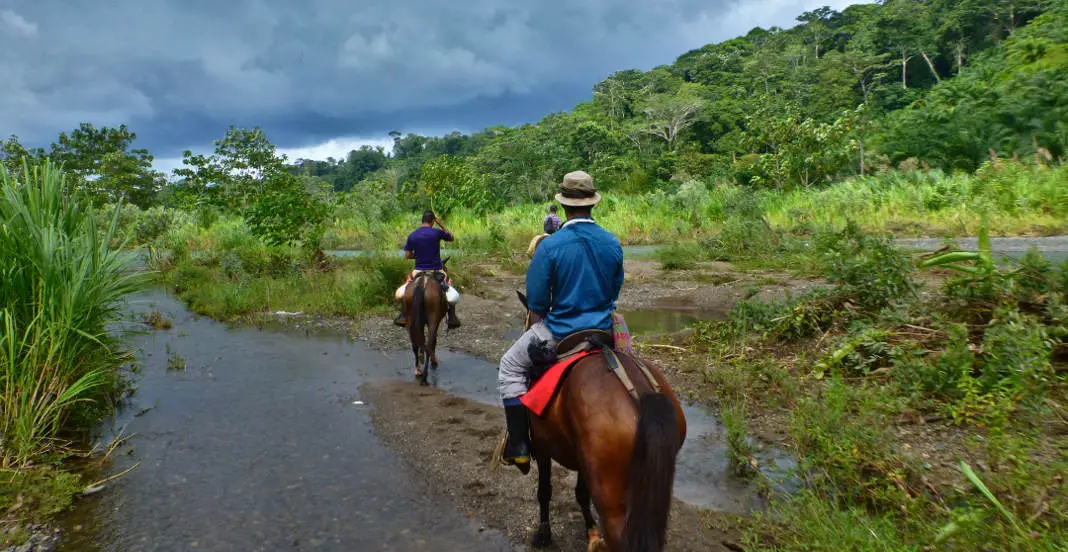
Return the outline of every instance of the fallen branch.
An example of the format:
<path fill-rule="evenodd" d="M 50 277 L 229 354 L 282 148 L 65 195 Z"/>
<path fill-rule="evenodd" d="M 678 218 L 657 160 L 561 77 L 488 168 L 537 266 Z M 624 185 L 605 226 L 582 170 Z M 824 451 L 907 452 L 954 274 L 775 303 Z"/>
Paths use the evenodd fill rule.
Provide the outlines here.
<path fill-rule="evenodd" d="M 131 438 L 137 434 L 135 433 L 127 435 L 118 437 L 116 437 L 109 446 L 103 458 L 106 459 L 113 453 L 113 451 Z"/>
<path fill-rule="evenodd" d="M 655 344 L 633 343 L 640 348 L 660 348 L 673 350 L 683 352 L 688 352 L 687 348 L 672 345 L 662 344 Z"/>
<path fill-rule="evenodd" d="M 83 495 L 93 494 L 101 491 L 104 489 L 106 484 L 119 478 L 127 474 L 140 466 L 140 461 L 135 464 L 119 473 L 106 478 L 88 486 L 82 491 Z"/>

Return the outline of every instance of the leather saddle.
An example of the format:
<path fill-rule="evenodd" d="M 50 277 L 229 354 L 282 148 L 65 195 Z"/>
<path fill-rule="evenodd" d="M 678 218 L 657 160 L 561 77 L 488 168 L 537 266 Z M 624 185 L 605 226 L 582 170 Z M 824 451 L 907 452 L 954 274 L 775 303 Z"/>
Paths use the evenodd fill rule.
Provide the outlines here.
<path fill-rule="evenodd" d="M 533 364 L 531 371 L 531 384 L 539 379 L 555 364 L 569 357 L 584 351 L 614 349 L 614 338 L 612 332 L 596 329 L 591 329 L 573 333 L 560 340 L 554 350 L 548 350 L 533 343 L 528 352 Z"/>
<path fill-rule="evenodd" d="M 446 291 L 449 287 L 447 280 L 447 274 L 443 271 L 433 270 L 418 271 L 413 277 L 412 280 L 414 282 L 421 277 L 430 277 L 435 279 Z"/>

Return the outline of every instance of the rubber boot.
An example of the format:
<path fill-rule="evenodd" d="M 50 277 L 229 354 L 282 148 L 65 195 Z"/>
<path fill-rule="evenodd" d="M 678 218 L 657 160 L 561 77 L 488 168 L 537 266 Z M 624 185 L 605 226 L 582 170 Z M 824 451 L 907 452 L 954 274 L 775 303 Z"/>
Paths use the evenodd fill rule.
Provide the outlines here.
<path fill-rule="evenodd" d="M 407 314 L 403 302 L 400 305 L 400 310 L 398 315 L 395 319 L 393 323 L 399 326 L 407 326 Z"/>
<path fill-rule="evenodd" d="M 530 467 L 529 429 L 528 411 L 525 405 L 506 405 L 505 409 L 508 438 L 502 457 L 503 464 L 516 465 L 523 474 L 529 473 Z"/>
<path fill-rule="evenodd" d="M 456 315 L 455 310 L 455 305 L 449 303 L 448 307 L 447 318 L 447 325 L 449 329 L 459 328 L 461 324 Z"/>

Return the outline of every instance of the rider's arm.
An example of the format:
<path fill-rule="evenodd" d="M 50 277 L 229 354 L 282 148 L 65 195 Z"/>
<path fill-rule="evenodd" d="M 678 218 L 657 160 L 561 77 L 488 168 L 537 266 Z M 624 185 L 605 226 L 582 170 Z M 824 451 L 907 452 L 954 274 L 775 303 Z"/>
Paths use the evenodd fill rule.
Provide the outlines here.
<path fill-rule="evenodd" d="M 617 270 L 612 283 L 613 287 L 612 292 L 612 297 L 613 301 L 617 301 L 624 281 L 624 266 L 622 249 L 620 246 L 616 254 L 618 261 Z"/>
<path fill-rule="evenodd" d="M 551 263 L 546 248 L 539 246 L 536 250 L 527 273 L 526 282 L 528 309 L 542 317 L 546 316 L 551 306 L 551 294 L 550 281 Z"/>
<path fill-rule="evenodd" d="M 438 225 L 444 234 L 441 239 L 445 241 L 450 242 L 454 241 L 454 235 L 446 229 L 443 223 L 440 219 L 435 219 Z"/>
<path fill-rule="evenodd" d="M 404 245 L 405 259 L 415 259 L 415 255 L 414 248 L 411 242 L 411 236 L 409 235 Z"/>

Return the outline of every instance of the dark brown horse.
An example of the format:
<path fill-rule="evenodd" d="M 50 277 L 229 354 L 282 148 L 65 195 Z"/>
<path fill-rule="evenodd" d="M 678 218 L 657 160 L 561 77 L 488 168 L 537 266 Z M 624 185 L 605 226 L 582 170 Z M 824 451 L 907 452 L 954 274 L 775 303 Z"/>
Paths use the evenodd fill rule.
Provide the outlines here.
<path fill-rule="evenodd" d="M 415 360 L 415 376 L 422 385 L 427 385 L 428 370 L 437 368 L 436 345 L 439 328 L 448 311 L 448 307 L 444 289 L 433 271 L 419 273 L 407 287 L 404 294 L 404 303 L 407 314 L 409 335 Z M 442 263 L 443 268 L 448 259 Z"/>
<path fill-rule="evenodd" d="M 548 546 L 551 542 L 549 507 L 551 496 L 551 460 L 578 473 L 575 495 L 582 511 L 589 541 L 589 550 L 607 550 L 615 552 L 657 552 L 664 548 L 674 480 L 676 457 L 686 437 L 686 420 L 678 401 L 664 377 L 654 366 L 647 365 L 662 390 L 656 393 L 630 356 L 619 353 L 619 357 L 640 398 L 634 401 L 600 354 L 583 358 L 574 364 L 551 402 L 541 416 L 530 414 L 533 457 L 538 466 L 540 522 L 534 546 Z M 599 515 L 604 535 L 599 534 L 591 509 L 591 497 Z M 526 325 L 529 330 L 536 316 L 528 311 Z M 520 293 L 520 299 L 526 308 L 526 298 Z"/>

